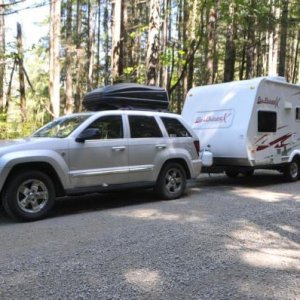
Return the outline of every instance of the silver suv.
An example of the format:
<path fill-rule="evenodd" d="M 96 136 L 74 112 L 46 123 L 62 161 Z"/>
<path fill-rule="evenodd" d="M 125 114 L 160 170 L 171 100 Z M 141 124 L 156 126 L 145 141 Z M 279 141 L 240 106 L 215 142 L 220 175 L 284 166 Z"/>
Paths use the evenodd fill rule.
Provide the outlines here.
<path fill-rule="evenodd" d="M 24 221 L 36 220 L 45 217 L 51 209 L 56 197 L 136 187 L 152 187 L 162 199 L 174 199 L 180 197 L 184 193 L 186 185 L 186 179 L 197 177 L 201 169 L 201 161 L 199 157 L 199 142 L 197 137 L 178 115 L 151 111 L 115 110 L 89 113 L 73 114 L 56 119 L 35 132 L 31 137 L 20 140 L 2 142 L 0 150 L 0 187 L 3 206 L 6 212 L 11 216 Z"/>

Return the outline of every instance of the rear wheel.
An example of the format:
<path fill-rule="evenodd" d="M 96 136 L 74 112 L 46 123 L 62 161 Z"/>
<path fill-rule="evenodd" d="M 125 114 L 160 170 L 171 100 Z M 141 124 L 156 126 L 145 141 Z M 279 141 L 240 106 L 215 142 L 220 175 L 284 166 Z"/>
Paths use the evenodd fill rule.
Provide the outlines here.
<path fill-rule="evenodd" d="M 300 168 L 299 159 L 294 158 L 285 168 L 284 170 L 284 174 L 285 178 L 289 181 L 295 181 L 299 179 L 300 172 Z"/>
<path fill-rule="evenodd" d="M 155 192 L 163 199 L 169 200 L 178 198 L 182 196 L 185 190 L 186 186 L 186 172 L 180 164 L 176 163 L 167 163 L 161 171 L 156 183 Z"/>
<path fill-rule="evenodd" d="M 2 195 L 2 201 L 5 211 L 11 216 L 22 221 L 34 221 L 46 217 L 50 211 L 54 203 L 55 197 L 55 192 L 53 183 L 47 175 L 39 171 L 22 171 L 18 173 L 7 183 Z"/>
<path fill-rule="evenodd" d="M 235 171 L 228 171 L 230 170 L 226 171 L 225 170 L 225 174 L 230 178 L 236 178 L 239 174 L 239 172 Z"/>

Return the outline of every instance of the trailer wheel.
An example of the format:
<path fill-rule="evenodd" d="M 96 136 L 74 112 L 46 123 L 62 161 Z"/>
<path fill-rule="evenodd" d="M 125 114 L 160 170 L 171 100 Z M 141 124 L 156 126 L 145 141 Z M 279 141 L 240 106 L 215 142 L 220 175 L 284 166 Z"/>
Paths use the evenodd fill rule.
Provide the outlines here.
<path fill-rule="evenodd" d="M 289 164 L 288 163 L 284 170 L 284 174 L 285 178 L 289 181 L 297 181 L 299 178 L 300 167 L 299 163 L 299 159 L 294 158 Z"/>
<path fill-rule="evenodd" d="M 243 176 L 248 177 L 252 176 L 254 174 L 254 170 L 253 169 L 251 170 L 244 171 L 242 172 Z"/>
<path fill-rule="evenodd" d="M 225 174 L 230 178 L 236 178 L 239 174 L 239 172 L 235 171 L 231 171 L 227 170 L 226 172 L 225 170 Z"/>

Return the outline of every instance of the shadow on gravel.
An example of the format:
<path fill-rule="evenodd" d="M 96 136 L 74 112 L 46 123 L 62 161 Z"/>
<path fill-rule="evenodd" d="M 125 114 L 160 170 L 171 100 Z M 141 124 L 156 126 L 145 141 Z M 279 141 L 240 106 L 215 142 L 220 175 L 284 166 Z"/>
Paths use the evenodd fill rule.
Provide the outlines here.
<path fill-rule="evenodd" d="M 82 213 L 86 213 L 94 211 L 99 211 L 128 206 L 129 207 L 133 205 L 141 205 L 148 202 L 152 202 L 159 201 L 152 190 L 127 190 L 127 191 L 107 193 L 102 193 L 90 194 L 78 196 L 57 198 L 55 205 L 50 215 L 47 219 L 76 214 Z M 0 226 L 17 222 L 8 217 L 4 212 L 2 207 L 0 207 Z"/>
<path fill-rule="evenodd" d="M 133 205 L 141 205 L 145 203 L 159 201 L 159 199 L 156 199 L 154 194 L 152 190 L 128 190 L 128 191 L 105 193 L 93 194 L 81 196 L 73 197 L 69 197 L 57 199 L 52 215 L 52 217 L 88 212 L 93 211 L 99 211 L 109 209 L 124 207 L 129 207 Z"/>
<path fill-rule="evenodd" d="M 199 183 L 202 187 L 211 186 L 238 186 L 257 187 L 261 187 L 279 184 L 287 183 L 283 175 L 276 171 L 257 171 L 251 176 L 244 176 L 240 175 L 235 178 L 230 178 L 225 175 L 221 174 L 202 174 L 199 179 L 191 181 L 191 185 L 199 185 Z"/>

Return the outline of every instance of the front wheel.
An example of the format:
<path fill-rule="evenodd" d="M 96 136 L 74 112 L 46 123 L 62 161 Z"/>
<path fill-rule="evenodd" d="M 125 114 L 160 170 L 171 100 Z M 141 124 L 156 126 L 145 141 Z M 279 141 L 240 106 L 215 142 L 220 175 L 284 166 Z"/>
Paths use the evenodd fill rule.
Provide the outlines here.
<path fill-rule="evenodd" d="M 287 165 L 284 170 L 284 174 L 285 178 L 289 181 L 294 181 L 298 180 L 300 175 L 300 171 L 299 160 L 297 159 L 293 159 L 292 162 Z"/>
<path fill-rule="evenodd" d="M 163 199 L 169 200 L 178 198 L 182 196 L 185 190 L 186 186 L 186 172 L 180 164 L 176 163 L 167 163 L 161 171 L 157 180 L 155 188 L 155 192 Z"/>
<path fill-rule="evenodd" d="M 5 211 L 12 217 L 24 221 L 34 221 L 46 217 L 50 211 L 54 203 L 55 197 L 55 192 L 53 183 L 47 175 L 39 171 L 21 171 L 12 177 L 7 183 L 2 195 L 2 201 Z"/>

